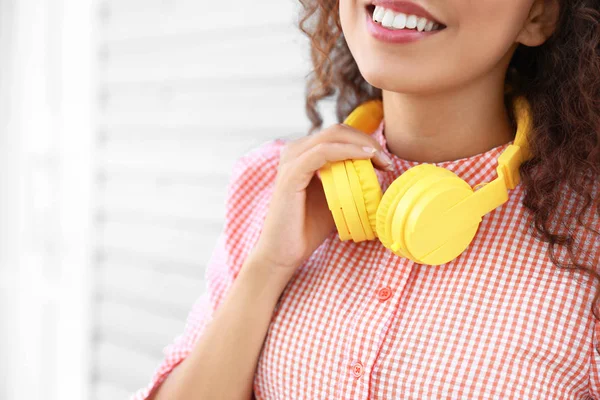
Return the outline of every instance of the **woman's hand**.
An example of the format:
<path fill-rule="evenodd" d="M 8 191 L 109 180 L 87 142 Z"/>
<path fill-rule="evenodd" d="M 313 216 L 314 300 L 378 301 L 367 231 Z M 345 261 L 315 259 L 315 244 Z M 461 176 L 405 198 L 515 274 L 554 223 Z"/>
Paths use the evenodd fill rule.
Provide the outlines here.
<path fill-rule="evenodd" d="M 322 184 L 315 173 L 328 162 L 340 161 L 350 159 L 372 159 L 374 166 L 379 169 L 384 169 L 391 163 L 383 153 L 380 145 L 373 137 L 347 125 L 338 123 L 317 133 L 287 143 L 281 151 L 275 186 L 261 234 L 253 251 L 255 256 L 282 273 L 289 279 L 295 271 L 315 250 L 331 232 L 335 226 L 333 218 L 327 204 Z"/>

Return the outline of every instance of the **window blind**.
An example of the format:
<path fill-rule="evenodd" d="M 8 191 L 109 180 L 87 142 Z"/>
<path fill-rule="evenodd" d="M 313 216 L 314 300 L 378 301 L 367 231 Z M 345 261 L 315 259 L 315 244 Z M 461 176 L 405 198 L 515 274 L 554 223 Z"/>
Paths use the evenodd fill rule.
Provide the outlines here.
<path fill-rule="evenodd" d="M 235 1 L 225 4 L 193 0 L 106 0 L 97 3 L 96 111 L 95 136 L 94 285 L 91 393 L 97 400 L 126 398 L 135 390 L 146 385 L 163 356 L 162 349 L 183 330 L 186 317 L 195 299 L 205 291 L 204 275 L 206 263 L 223 225 L 226 187 L 234 161 L 250 149 L 277 137 L 294 138 L 305 134 L 308 124 L 304 111 L 304 81 L 310 69 L 307 40 L 296 27 L 300 4 L 295 0 Z"/>

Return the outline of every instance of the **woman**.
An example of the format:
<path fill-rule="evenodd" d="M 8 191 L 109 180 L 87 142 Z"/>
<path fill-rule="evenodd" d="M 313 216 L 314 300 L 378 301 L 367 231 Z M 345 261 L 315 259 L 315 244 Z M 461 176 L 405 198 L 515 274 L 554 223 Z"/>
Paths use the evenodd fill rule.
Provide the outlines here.
<path fill-rule="evenodd" d="M 208 292 L 196 302 L 182 335 L 171 346 L 148 387 L 137 392 L 137 399 L 600 399 L 600 319 L 596 307 L 600 277 L 599 159 L 600 113 L 599 0 L 460 0 L 403 2 L 376 0 L 305 0 L 300 28 L 310 37 L 315 76 L 308 82 L 307 112 L 312 122 L 311 134 L 295 141 L 273 140 L 246 154 L 237 162 L 229 188 L 225 228 L 207 270 Z M 511 103 L 520 94 L 531 104 L 533 125 L 528 140 L 532 158 L 520 165 L 521 184 L 509 192 L 507 203 L 485 215 L 470 246 L 458 257 L 442 265 L 425 265 L 394 254 L 378 240 L 340 241 L 317 171 L 327 163 L 350 159 L 371 159 L 383 191 L 404 171 L 427 162 L 451 171 L 473 186 L 495 179 L 499 156 L 514 141 L 516 125 Z M 336 93 L 338 121 L 366 100 L 382 99 L 384 117 L 372 136 L 341 123 L 314 133 L 322 124 L 316 103 Z"/>

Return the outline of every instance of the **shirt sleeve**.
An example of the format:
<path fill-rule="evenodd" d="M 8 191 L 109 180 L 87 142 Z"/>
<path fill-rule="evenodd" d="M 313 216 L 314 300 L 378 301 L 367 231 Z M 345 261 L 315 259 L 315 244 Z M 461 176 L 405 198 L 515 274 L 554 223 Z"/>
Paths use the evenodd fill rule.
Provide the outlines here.
<path fill-rule="evenodd" d="M 593 320 L 591 348 L 588 390 L 592 400 L 600 400 L 600 323 L 593 315 L 590 310 Z M 592 231 L 586 231 L 586 237 L 584 240 L 587 255 L 589 262 L 598 273 L 600 273 L 600 236 Z M 584 218 L 585 222 L 595 231 L 600 232 L 600 219 L 596 214 L 595 208 L 592 203 Z M 596 198 L 600 195 L 600 184 L 594 185 L 593 197 Z M 592 277 L 594 284 L 594 292 L 597 280 Z"/>
<path fill-rule="evenodd" d="M 600 355 L 597 354 L 600 349 L 600 323 L 594 319 L 593 328 L 592 341 L 591 352 L 592 350 L 591 359 L 589 377 L 590 378 L 589 385 L 589 392 L 591 399 L 596 400 L 600 400 Z M 597 346 L 598 351 L 596 349 Z"/>
<path fill-rule="evenodd" d="M 144 400 L 154 393 L 173 369 L 187 357 L 211 320 L 216 309 L 224 298 L 241 268 L 247 256 L 259 237 L 270 199 L 279 161 L 279 152 L 284 143 L 281 138 L 263 144 L 240 157 L 234 164 L 227 190 L 224 227 L 218 238 L 217 243 L 210 257 L 205 270 L 206 291 L 197 299 L 188 315 L 183 333 L 176 337 L 173 342 L 163 349 L 164 358 L 155 371 L 147 387 L 140 389 L 132 395 L 131 400 Z"/>

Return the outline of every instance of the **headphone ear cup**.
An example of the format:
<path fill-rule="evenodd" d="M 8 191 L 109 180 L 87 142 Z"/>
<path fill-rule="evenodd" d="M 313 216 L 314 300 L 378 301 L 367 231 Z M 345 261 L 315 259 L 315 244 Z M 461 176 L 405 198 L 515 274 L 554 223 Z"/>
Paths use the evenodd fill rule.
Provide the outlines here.
<path fill-rule="evenodd" d="M 343 215 L 353 240 L 357 242 L 363 241 L 367 239 L 366 235 L 361 223 L 359 214 L 354 199 L 344 160 L 331 163 L 331 168 L 333 179 L 341 206 Z"/>
<path fill-rule="evenodd" d="M 352 239 L 356 242 L 374 238 L 376 234 L 370 211 L 373 203 L 378 201 L 376 190 L 372 190 L 373 185 L 371 179 L 363 179 L 362 174 L 363 169 L 360 163 L 355 164 L 352 159 L 350 163 L 342 162 L 326 163 L 318 172 L 323 186 L 328 206 L 332 214 L 341 241 Z M 351 112 L 344 121 L 345 124 L 365 133 L 370 134 L 374 133 L 381 123 L 383 118 L 383 108 L 382 99 L 372 99 L 362 103 Z M 375 181 L 378 187 L 377 177 L 375 175 Z M 363 185 L 362 181 L 371 183 Z"/>
<path fill-rule="evenodd" d="M 415 202 L 402 229 L 405 249 L 413 258 L 418 263 L 433 265 L 444 264 L 458 257 L 471 243 L 479 227 L 482 217 L 466 204 L 459 207 L 454 206 L 472 196 L 474 192 L 470 185 L 452 172 L 452 176 L 444 176 L 437 180 L 424 190 Z"/>
<path fill-rule="evenodd" d="M 413 209 L 418 203 L 420 197 L 438 181 L 443 178 L 455 176 L 451 171 L 429 164 L 428 168 L 422 168 L 418 175 L 411 185 L 407 187 L 405 192 L 399 200 L 395 209 L 389 211 L 388 220 L 392 222 L 387 226 L 390 228 L 392 244 L 389 248 L 394 252 L 399 252 L 417 263 L 418 261 L 406 246 L 406 237 L 407 233 L 406 226 L 406 222 L 413 211 Z M 422 164 L 414 168 L 420 167 L 426 164 Z"/>
<path fill-rule="evenodd" d="M 346 160 L 344 161 L 354 203 L 355 204 L 362 227 L 365 234 L 366 240 L 371 240 L 375 238 L 375 235 L 370 224 L 365 203 L 365 198 L 359 177 L 353 162 L 352 160 Z"/>
<path fill-rule="evenodd" d="M 343 214 L 342 207 L 334 180 L 334 179 L 330 163 L 326 163 L 319 171 L 319 173 L 326 198 L 327 203 L 333 217 L 339 237 L 341 241 L 346 241 L 352 238 Z"/>
<path fill-rule="evenodd" d="M 434 166 L 430 164 L 421 164 L 407 170 L 392 182 L 383 195 L 376 214 L 376 228 L 377 234 L 380 240 L 385 247 L 390 248 L 393 242 L 391 232 L 391 225 L 396 208 L 400 200 L 413 183 L 415 183 L 424 172 L 431 170 Z M 406 257 L 403 253 L 398 255 Z"/>
<path fill-rule="evenodd" d="M 368 223 L 375 236 L 377 236 L 376 225 L 376 216 L 382 197 L 382 191 L 374 168 L 371 159 L 357 159 L 352 161 L 352 163 L 359 179 L 362 192 L 362 197 L 368 218 Z"/>

